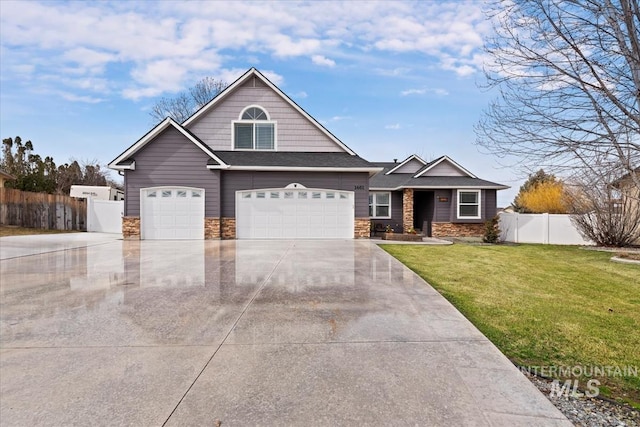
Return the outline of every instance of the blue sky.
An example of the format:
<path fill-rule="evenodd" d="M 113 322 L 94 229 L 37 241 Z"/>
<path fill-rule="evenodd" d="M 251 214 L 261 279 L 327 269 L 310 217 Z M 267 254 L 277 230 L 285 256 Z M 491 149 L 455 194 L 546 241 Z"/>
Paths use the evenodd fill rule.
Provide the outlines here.
<path fill-rule="evenodd" d="M 509 205 L 524 177 L 511 168 L 501 165 L 496 157 L 478 152 L 473 127 L 495 93 L 479 89 L 485 56 L 482 50 L 482 39 L 492 28 L 483 15 L 481 2 L 370 2 L 360 1 L 338 2 L 157 2 L 5 1 L 0 2 L 0 126 L 2 138 L 18 136 L 32 141 L 38 154 L 52 156 L 58 165 L 74 159 L 108 163 L 149 130 L 153 123 L 148 111 L 160 96 L 170 97 L 208 75 L 230 83 L 250 67 L 256 67 L 360 156 L 372 161 L 389 161 L 415 153 L 427 160 L 446 154 L 480 177 L 512 186 L 510 190 L 499 192 L 498 205 Z"/>

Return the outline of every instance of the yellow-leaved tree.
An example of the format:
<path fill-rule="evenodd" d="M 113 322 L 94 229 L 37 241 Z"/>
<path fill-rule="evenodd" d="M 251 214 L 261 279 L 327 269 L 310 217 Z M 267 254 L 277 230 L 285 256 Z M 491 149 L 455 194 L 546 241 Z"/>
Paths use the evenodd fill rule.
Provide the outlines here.
<path fill-rule="evenodd" d="M 536 213 L 542 213 L 563 214 L 568 213 L 566 201 L 564 185 L 560 181 L 552 180 L 553 181 L 540 182 L 518 195 L 518 202 L 527 212 Z"/>

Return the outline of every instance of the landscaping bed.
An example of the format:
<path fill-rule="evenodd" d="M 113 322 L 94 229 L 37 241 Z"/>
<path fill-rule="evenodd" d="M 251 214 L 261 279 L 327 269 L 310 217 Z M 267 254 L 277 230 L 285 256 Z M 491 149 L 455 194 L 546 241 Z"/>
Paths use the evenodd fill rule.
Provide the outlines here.
<path fill-rule="evenodd" d="M 423 236 L 418 234 L 413 234 L 391 233 L 382 233 L 381 236 L 382 240 L 408 241 L 418 242 L 422 241 Z"/>

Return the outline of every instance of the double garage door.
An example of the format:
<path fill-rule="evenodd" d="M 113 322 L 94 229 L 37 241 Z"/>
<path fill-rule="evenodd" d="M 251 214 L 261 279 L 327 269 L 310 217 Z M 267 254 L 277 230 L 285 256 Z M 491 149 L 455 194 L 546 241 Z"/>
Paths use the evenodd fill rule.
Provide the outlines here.
<path fill-rule="evenodd" d="M 335 190 L 296 188 L 237 191 L 236 196 L 236 234 L 238 239 L 276 239 L 280 238 L 291 239 L 354 238 L 354 192 Z"/>
<path fill-rule="evenodd" d="M 241 239 L 281 239 L 354 238 L 354 193 L 347 191 L 300 188 L 298 184 L 295 188 L 237 191 L 236 196 L 236 238 Z M 141 189 L 141 231 L 143 239 L 204 239 L 205 193 L 203 189 L 183 187 L 161 187 Z"/>

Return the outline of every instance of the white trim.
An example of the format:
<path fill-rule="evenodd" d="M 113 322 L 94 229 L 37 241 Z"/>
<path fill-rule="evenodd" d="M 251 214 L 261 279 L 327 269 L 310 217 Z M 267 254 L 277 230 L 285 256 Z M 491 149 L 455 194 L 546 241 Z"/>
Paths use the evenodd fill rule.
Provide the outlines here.
<path fill-rule="evenodd" d="M 240 113 L 237 120 L 239 121 L 243 121 L 242 117 L 243 115 L 248 109 L 253 108 L 257 108 L 263 111 L 267 117 L 266 121 L 270 121 L 271 120 L 270 115 L 266 108 L 265 108 L 260 105 L 256 104 L 251 104 L 243 109 Z"/>
<path fill-rule="evenodd" d="M 307 187 L 299 183 L 291 183 L 284 187 L 286 189 L 307 189 Z"/>
<path fill-rule="evenodd" d="M 378 205 L 374 202 L 377 200 L 374 200 L 373 207 L 374 207 L 373 212 L 374 215 L 369 217 L 371 219 L 391 219 L 392 217 L 392 195 L 390 191 L 369 191 L 369 196 L 373 195 L 382 194 L 387 194 L 389 198 L 389 202 L 388 205 L 389 209 L 388 212 L 388 216 L 375 216 L 375 209 Z M 377 196 L 374 196 L 374 199 L 377 199 Z M 368 203 L 368 207 L 370 206 Z"/>
<path fill-rule="evenodd" d="M 234 151 L 269 151 L 267 152 L 277 151 L 277 121 L 263 120 L 233 120 L 231 123 L 231 150 Z M 274 133 L 274 141 L 273 139 L 274 147 L 271 149 L 258 149 L 254 148 L 248 149 L 241 149 L 235 148 L 235 123 L 254 124 L 272 124 Z M 253 135 L 253 144 L 255 148 L 255 131 Z"/>
<path fill-rule="evenodd" d="M 379 172 L 382 168 L 372 168 L 360 167 L 356 168 L 336 167 L 300 167 L 278 166 L 234 166 L 232 165 L 223 167 L 224 169 L 229 170 L 256 171 L 296 171 L 305 172 L 309 171 L 326 172 L 367 172 L 371 175 Z M 222 169 L 219 165 L 208 165 L 207 169 Z M 250 151 L 249 149 L 244 151 Z"/>
<path fill-rule="evenodd" d="M 403 166 L 410 161 L 414 159 L 418 161 L 423 164 L 423 167 L 427 165 L 427 162 L 426 162 L 416 154 L 413 154 L 406 159 L 398 165 L 387 172 L 384 174 L 387 175 L 394 173 L 395 171 Z"/>
<path fill-rule="evenodd" d="M 333 188 L 321 188 L 309 187 L 301 186 L 301 184 L 296 184 L 300 187 L 289 187 L 293 184 L 290 184 L 284 187 L 264 188 L 255 188 L 240 190 L 236 190 L 235 193 L 252 192 L 266 192 L 273 191 L 296 190 L 301 190 L 309 192 L 313 191 L 336 192 L 350 193 L 355 195 L 355 190 L 344 190 Z"/>
<path fill-rule="evenodd" d="M 245 83 L 249 78 L 253 76 L 257 77 L 277 94 L 286 102 L 319 129 L 321 132 L 345 151 L 352 155 L 357 155 L 353 151 L 332 134 L 317 121 L 293 101 L 276 86 L 271 82 L 255 68 L 251 68 L 244 74 L 212 100 L 189 118 L 183 123 L 183 127 L 187 127 L 192 123 L 197 120 L 217 104 L 224 99 L 238 87 Z"/>
<path fill-rule="evenodd" d="M 487 190 L 491 189 L 500 190 L 512 188 L 508 186 L 454 186 L 456 187 L 448 186 L 413 186 L 401 186 L 393 188 L 379 187 L 370 187 L 370 191 L 398 191 L 406 188 L 411 189 L 427 189 L 425 190 L 434 189 L 458 189 L 481 190 Z"/>
<path fill-rule="evenodd" d="M 465 189 L 458 189 L 456 195 L 456 218 L 461 220 L 466 219 L 482 219 L 482 191 L 479 189 L 475 190 Z M 478 201 L 477 205 L 478 209 L 478 216 L 460 216 L 460 192 L 473 192 L 477 193 L 478 197 Z M 474 204 L 465 204 L 468 205 L 476 205 Z"/>
<path fill-rule="evenodd" d="M 448 162 L 471 178 L 477 178 L 476 176 L 466 169 L 457 163 L 447 156 L 445 155 L 433 164 L 413 176 L 413 178 L 417 178 L 422 176 L 422 175 L 436 166 L 446 160 Z"/>
<path fill-rule="evenodd" d="M 190 141 L 222 166 L 227 166 L 222 160 L 195 138 L 181 126 L 168 116 L 166 119 L 161 122 L 144 136 L 121 154 L 121 155 L 108 164 L 109 168 L 117 170 L 128 169 L 133 169 L 126 166 L 119 166 L 118 163 L 130 157 L 142 148 L 156 137 L 169 126 L 173 126 L 177 130 Z"/>
<path fill-rule="evenodd" d="M 135 161 L 132 161 L 130 164 L 126 165 L 120 165 L 114 166 L 108 165 L 109 168 L 116 170 L 135 170 Z"/>

